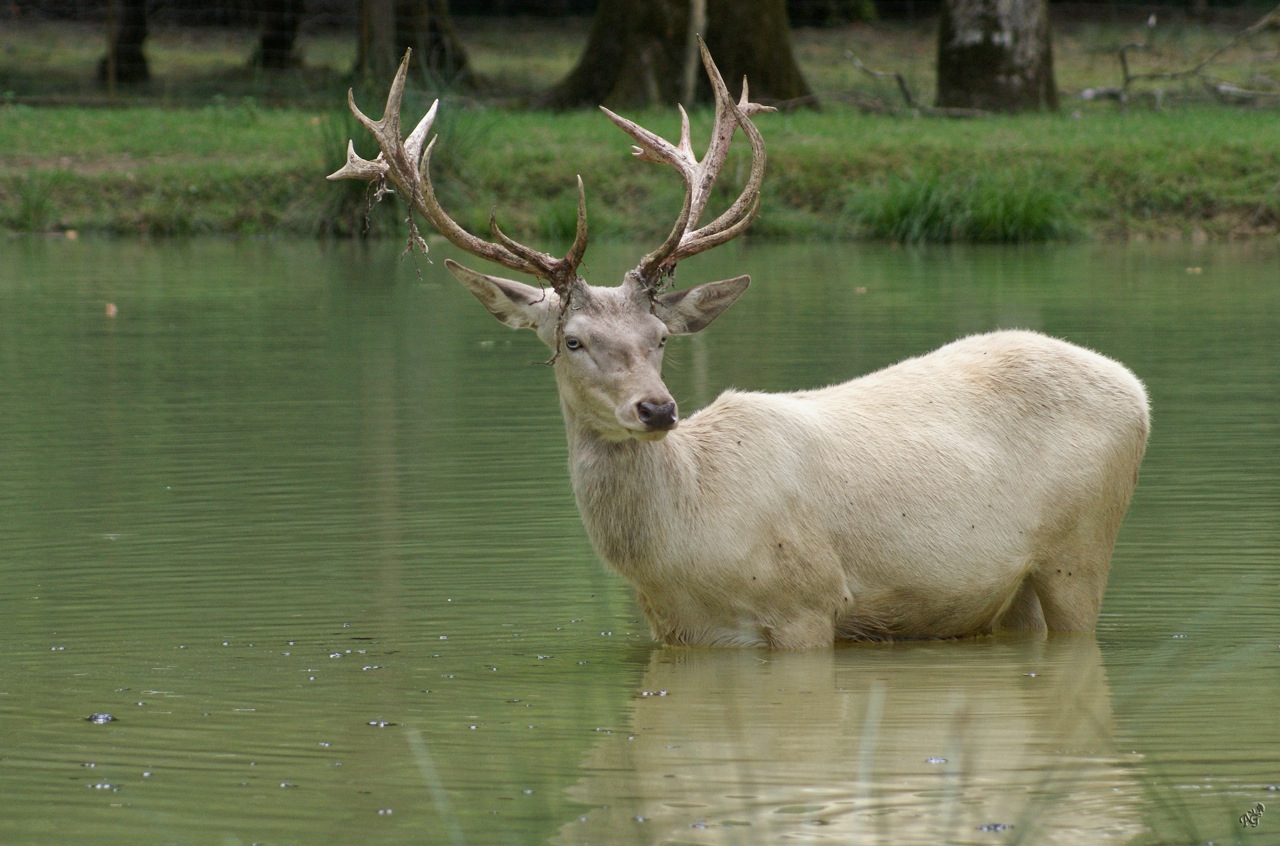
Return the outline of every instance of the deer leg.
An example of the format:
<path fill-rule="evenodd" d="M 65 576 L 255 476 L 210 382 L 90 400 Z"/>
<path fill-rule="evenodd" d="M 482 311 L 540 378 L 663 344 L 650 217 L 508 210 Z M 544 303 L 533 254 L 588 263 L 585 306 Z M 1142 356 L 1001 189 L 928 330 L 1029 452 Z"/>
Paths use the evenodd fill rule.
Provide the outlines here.
<path fill-rule="evenodd" d="M 676 644 L 681 641 L 674 627 L 660 615 L 657 609 L 643 592 L 637 591 L 636 596 L 637 604 L 649 623 L 652 636 L 658 642 L 669 644 Z"/>
<path fill-rule="evenodd" d="M 1030 578 L 1025 578 L 1020 586 L 1011 604 L 997 618 L 993 627 L 998 630 L 1034 633 L 1044 633 L 1047 627 L 1043 611 L 1033 583 Z"/>
<path fill-rule="evenodd" d="M 831 647 L 835 641 L 835 624 L 833 618 L 829 615 L 818 612 L 799 614 L 799 615 L 775 625 L 762 626 L 762 633 L 769 646 L 774 649 L 795 650 Z"/>
<path fill-rule="evenodd" d="M 1094 630 L 1101 608 L 1106 583 L 1107 563 L 1105 555 L 1101 562 L 1080 558 L 1072 560 L 1059 560 L 1047 563 L 1042 569 L 1031 576 L 1043 612 L 1045 623 L 1050 631 L 1067 632 L 1088 632 Z"/>
<path fill-rule="evenodd" d="M 1042 610 L 1045 623 L 1050 631 L 1071 632 L 1086 632 L 1094 630 L 1100 612 L 1110 567 L 1110 558 L 1118 528 L 1118 521 L 1099 520 L 1079 522 L 1057 545 L 1057 553 L 1042 560 L 1028 578 L 1033 585 Z"/>
<path fill-rule="evenodd" d="M 1079 497 L 1074 507 L 1062 512 L 1058 520 L 1046 526 L 1038 562 L 1029 577 L 1039 600 L 1048 630 L 1060 632 L 1090 632 L 1094 630 L 1101 608 L 1111 563 L 1112 553 L 1136 478 L 1132 473 L 1119 469 L 1099 479 L 1092 497 Z"/>

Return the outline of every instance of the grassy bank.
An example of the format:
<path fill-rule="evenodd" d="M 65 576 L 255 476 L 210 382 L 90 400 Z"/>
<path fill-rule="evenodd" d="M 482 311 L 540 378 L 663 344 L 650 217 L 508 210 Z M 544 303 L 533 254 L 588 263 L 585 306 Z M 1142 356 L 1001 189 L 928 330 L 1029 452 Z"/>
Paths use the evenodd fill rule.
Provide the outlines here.
<path fill-rule="evenodd" d="M 1068 100 L 1061 114 L 959 121 L 894 114 L 863 114 L 832 94 L 870 85 L 835 53 L 854 48 L 872 65 L 903 67 L 925 96 L 931 31 L 920 26 L 797 33 L 797 46 L 816 89 L 829 93 L 827 108 L 759 117 L 770 155 L 763 211 L 753 231 L 757 237 L 993 241 L 1144 237 L 1225 238 L 1278 233 L 1280 223 L 1280 111 L 1189 104 L 1162 110 Z M 162 97 L 110 107 L 0 105 L 0 225 L 11 231 L 134 234 L 260 233 L 297 235 L 399 232 L 399 213 L 388 203 L 369 214 L 361 186 L 322 179 L 340 164 L 346 137 L 362 134 L 345 113 L 340 80 L 333 76 L 293 105 L 265 107 L 268 96 L 196 96 L 197 105 L 176 106 Z M 443 202 L 467 225 L 482 231 L 494 206 L 506 230 L 537 244 L 567 237 L 574 220 L 573 174 L 586 180 L 593 238 L 656 237 L 666 233 L 678 205 L 678 179 L 671 171 L 629 159 L 627 139 L 599 113 L 546 114 L 475 105 L 474 99 L 446 99 L 435 171 Z M 1059 78 L 1079 85 L 1104 74 L 1109 44 L 1127 35 L 1120 30 L 1059 36 Z M 514 91 L 518 79 L 535 89 L 573 60 L 571 36 L 555 61 L 516 70 L 499 62 L 501 37 L 471 33 L 478 67 L 486 63 L 485 37 L 493 38 L 492 76 Z M 642 124 L 671 137 L 679 129 L 673 109 L 640 116 Z M 730 200 L 741 165 L 727 168 L 721 193 Z M 427 95 L 417 94 L 404 110 L 415 117 L 427 106 Z M 375 115 L 380 109 L 379 94 L 371 91 L 360 99 Z M 196 66 L 235 79 L 202 59 Z M 1213 43 L 1210 31 L 1187 51 Z M 695 135 L 708 119 L 695 114 Z M 867 90 L 888 100 L 892 92 Z"/>
<path fill-rule="evenodd" d="M 1277 232 L 1280 216 L 1280 114 L 1196 107 L 1171 113 L 1098 111 L 1082 116 L 1039 116 L 960 122 L 864 115 L 842 110 L 765 116 L 759 120 L 771 153 L 762 214 L 753 231 L 759 237 L 1004 241 L 1083 237 L 1236 237 Z M 366 206 L 361 186 L 322 179 L 339 164 L 345 137 L 355 131 L 337 110 L 327 113 L 243 106 L 177 110 L 2 107 L 0 111 L 0 144 L 8 152 L 0 169 L 0 221 L 10 230 L 30 232 L 72 230 L 118 234 L 274 233 L 349 233 L 363 229 Z M 626 139 L 598 113 L 550 115 L 471 110 L 451 116 L 444 128 L 435 174 L 443 199 L 462 222 L 483 232 L 493 206 L 508 229 L 534 241 L 570 234 L 574 217 L 573 176 L 584 174 L 594 237 L 651 237 L 664 233 L 677 209 L 679 181 L 671 171 L 628 159 Z M 374 232 L 394 232 L 398 213 L 386 202 L 369 216 Z M 666 134 L 678 130 L 670 113 L 653 113 L 646 124 Z"/>

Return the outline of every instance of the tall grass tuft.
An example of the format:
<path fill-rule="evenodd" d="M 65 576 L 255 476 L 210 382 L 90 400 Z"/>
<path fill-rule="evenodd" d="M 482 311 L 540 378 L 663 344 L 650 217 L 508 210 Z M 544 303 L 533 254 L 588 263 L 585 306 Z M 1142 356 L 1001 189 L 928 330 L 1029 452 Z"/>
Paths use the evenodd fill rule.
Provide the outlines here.
<path fill-rule="evenodd" d="M 852 196 L 853 220 L 860 236 L 907 244 L 942 243 L 1023 243 L 1068 240 L 1081 236 L 1082 229 L 1075 216 L 1070 192 L 1042 171 L 1027 169 L 967 174 L 928 173 L 893 178 L 885 184 Z"/>
<path fill-rule="evenodd" d="M 8 224 L 16 231 L 33 233 L 46 231 L 54 225 L 54 204 L 52 200 L 56 179 L 52 174 L 39 172 L 29 172 L 15 179 L 11 186 L 18 201 Z"/>

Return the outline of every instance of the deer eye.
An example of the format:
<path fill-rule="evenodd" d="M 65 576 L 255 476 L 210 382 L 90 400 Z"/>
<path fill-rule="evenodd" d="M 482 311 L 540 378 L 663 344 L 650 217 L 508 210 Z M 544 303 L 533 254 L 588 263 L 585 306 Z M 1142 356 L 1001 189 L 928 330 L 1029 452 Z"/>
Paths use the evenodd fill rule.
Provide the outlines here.
<path fill-rule="evenodd" d="M 574 351 L 582 349 L 584 345 L 577 337 L 569 336 L 564 341 L 566 349 L 570 351 Z"/>

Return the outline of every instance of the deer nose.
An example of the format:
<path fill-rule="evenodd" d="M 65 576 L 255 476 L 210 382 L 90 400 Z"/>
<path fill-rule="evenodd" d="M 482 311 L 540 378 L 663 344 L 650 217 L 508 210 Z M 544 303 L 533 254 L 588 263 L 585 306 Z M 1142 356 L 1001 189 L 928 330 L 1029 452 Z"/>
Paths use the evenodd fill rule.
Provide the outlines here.
<path fill-rule="evenodd" d="M 637 416 L 640 422 L 648 429 L 652 431 L 667 430 L 674 428 L 677 421 L 677 405 L 673 402 L 656 403 L 648 401 L 639 401 L 636 406 Z"/>

